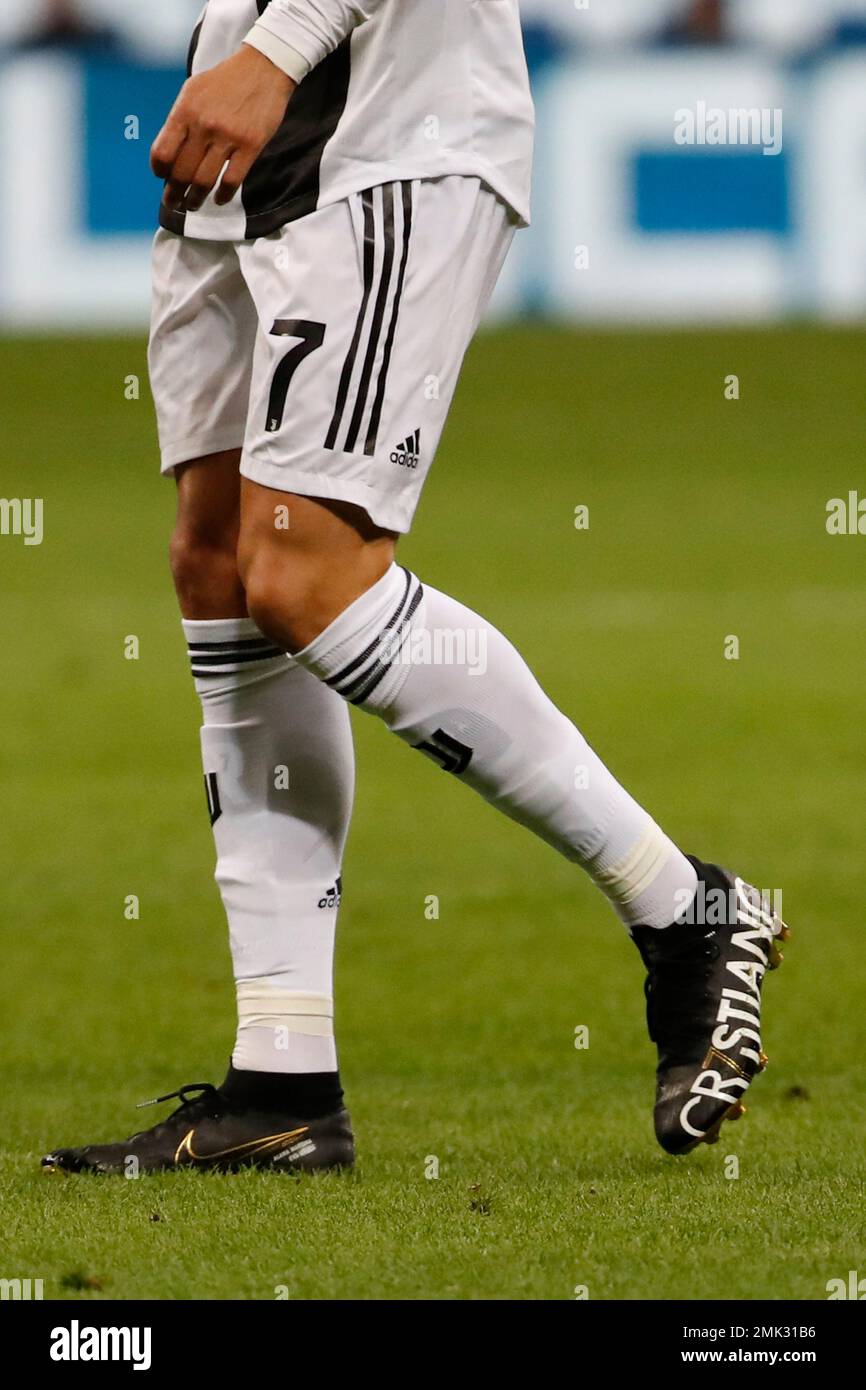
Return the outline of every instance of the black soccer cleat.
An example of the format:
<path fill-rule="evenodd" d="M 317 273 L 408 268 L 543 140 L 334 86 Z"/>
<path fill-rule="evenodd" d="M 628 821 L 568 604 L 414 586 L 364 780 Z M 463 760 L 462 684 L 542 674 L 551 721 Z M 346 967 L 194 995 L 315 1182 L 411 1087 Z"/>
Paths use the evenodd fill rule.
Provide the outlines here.
<path fill-rule="evenodd" d="M 317 1171 L 352 1167 L 354 1160 L 353 1136 L 348 1112 L 343 1108 L 317 1119 L 296 1119 L 285 1113 L 248 1107 L 226 1097 L 220 1089 L 208 1084 L 191 1084 L 159 1098 L 159 1102 L 179 1097 L 181 1105 L 157 1125 L 120 1142 L 54 1150 L 42 1158 L 42 1166 L 49 1170 L 136 1175 L 147 1172 L 189 1167 L 226 1172 L 252 1167 L 282 1172 Z"/>
<path fill-rule="evenodd" d="M 761 993 L 765 972 L 782 964 L 779 942 L 788 938 L 789 930 L 766 898 L 755 888 L 721 867 L 689 857 L 698 874 L 698 893 L 687 913 L 665 930 L 639 926 L 631 931 L 648 971 L 645 987 L 649 1035 L 658 1048 L 657 1088 L 654 1114 L 655 1134 L 661 1146 L 671 1154 L 687 1153 L 701 1142 L 716 1143 L 724 1119 L 738 1119 L 744 1113 L 743 1094 L 768 1061 L 761 1047 Z"/>

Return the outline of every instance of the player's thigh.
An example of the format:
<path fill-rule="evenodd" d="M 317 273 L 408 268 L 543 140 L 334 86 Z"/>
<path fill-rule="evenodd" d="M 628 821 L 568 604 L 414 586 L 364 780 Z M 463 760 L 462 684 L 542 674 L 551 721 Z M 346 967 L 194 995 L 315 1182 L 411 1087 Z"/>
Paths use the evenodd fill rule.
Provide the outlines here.
<path fill-rule="evenodd" d="M 154 242 L 152 267 L 153 281 L 151 327 L 148 355 L 151 387 L 155 404 L 163 473 L 172 473 L 178 466 L 241 448 L 245 432 L 257 325 L 256 310 L 239 267 L 237 250 L 234 244 L 191 240 L 160 230 Z"/>
<path fill-rule="evenodd" d="M 263 487 L 360 506 L 382 530 L 408 531 L 445 422 L 465 352 L 501 266 L 514 229 L 506 209 L 476 178 L 450 178 L 390 183 L 329 206 L 239 249 L 241 266 L 257 307 L 259 325 L 241 473 Z"/>

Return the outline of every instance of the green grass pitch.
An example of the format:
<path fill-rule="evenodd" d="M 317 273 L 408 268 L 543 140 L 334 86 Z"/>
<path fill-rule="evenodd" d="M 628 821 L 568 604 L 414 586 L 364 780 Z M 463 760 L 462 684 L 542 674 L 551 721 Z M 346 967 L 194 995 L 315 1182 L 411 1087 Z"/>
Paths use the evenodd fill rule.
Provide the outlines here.
<path fill-rule="evenodd" d="M 652 1139 L 653 1052 L 644 1034 L 640 961 L 614 916 L 581 874 L 363 716 L 355 718 L 360 776 L 339 933 L 337 1003 L 342 1070 L 359 1142 L 357 1173 L 316 1179 L 183 1173 L 125 1181 L 42 1175 L 38 1157 L 49 1145 L 123 1136 L 142 1121 L 133 1103 L 186 1082 L 221 1078 L 232 1041 L 233 993 L 197 751 L 198 716 L 164 559 L 174 490 L 159 480 L 141 340 L 31 340 L 1 345 L 5 497 L 43 497 L 45 534 L 40 547 L 0 535 L 3 667 L 0 707 L 3 1120 L 1 1276 L 41 1278 L 48 1298 L 572 1299 L 582 1285 L 593 1299 L 824 1299 L 827 1280 L 866 1268 L 863 1162 L 866 959 L 863 911 L 864 537 L 827 535 L 826 502 L 863 483 L 863 334 L 852 331 L 579 334 L 539 326 L 485 333 L 474 347 L 404 561 L 502 626 L 617 774 L 686 848 L 783 890 L 795 937 L 766 991 L 768 1070 L 752 1090 L 747 1118 L 688 1159 L 666 1158 Z M 124 398 L 128 375 L 141 376 L 141 400 Z M 725 376 L 739 376 L 740 400 L 725 400 Z M 123 916 L 129 894 L 140 898 L 140 920 Z M 124 659 L 127 636 L 139 638 L 139 660 Z M 574 528 L 577 506 L 589 506 L 589 529 Z M 739 660 L 724 659 L 727 637 L 739 638 Z M 438 921 L 424 915 L 427 896 L 439 896 Z M 577 1026 L 589 1028 L 589 1048 L 574 1048 Z"/>

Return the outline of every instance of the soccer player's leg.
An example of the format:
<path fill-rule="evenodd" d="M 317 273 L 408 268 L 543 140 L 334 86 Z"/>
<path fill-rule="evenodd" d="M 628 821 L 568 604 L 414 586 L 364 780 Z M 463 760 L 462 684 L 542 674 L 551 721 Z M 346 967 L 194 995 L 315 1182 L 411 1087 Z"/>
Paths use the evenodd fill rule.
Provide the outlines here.
<path fill-rule="evenodd" d="M 349 577 L 330 549 L 332 504 L 301 497 L 286 497 L 293 523 L 288 533 L 275 532 L 270 520 L 276 494 L 245 479 L 241 555 L 250 608 L 262 630 L 295 652 L 297 661 L 351 703 L 380 717 L 389 729 L 587 871 L 628 926 L 647 967 L 648 1023 L 659 1054 L 655 1123 L 658 1140 L 669 1152 L 686 1152 L 701 1140 L 714 1141 L 722 1120 L 742 1114 L 742 1096 L 766 1060 L 761 1049 L 761 995 L 764 973 L 779 962 L 778 939 L 787 929 L 752 887 L 717 867 L 685 856 L 615 779 L 572 722 L 551 703 L 514 648 L 490 623 L 394 563 L 368 588 L 369 564 Z"/>
<path fill-rule="evenodd" d="M 750 989 L 749 1034 L 723 1028 L 731 984 L 746 974 L 758 985 L 782 924 L 766 921 L 755 937 L 741 931 L 735 913 L 706 931 L 680 929 L 701 881 L 714 883 L 719 871 L 688 858 L 612 776 L 575 725 L 551 702 L 508 639 L 478 615 L 395 564 L 384 565 L 388 553 L 376 539 L 375 561 L 361 531 L 337 562 L 331 548 L 335 530 L 335 498 L 360 503 L 379 528 L 407 531 L 463 355 L 508 237 L 507 218 L 494 198 L 468 180 L 444 180 L 412 189 L 377 190 L 364 207 L 366 236 L 356 262 L 358 315 L 349 342 L 332 330 L 327 290 L 308 274 L 297 319 L 274 317 L 275 332 L 262 345 L 256 412 L 260 433 L 248 434 L 244 452 L 240 567 L 251 614 L 261 630 L 344 700 L 381 718 L 389 729 L 587 871 L 633 934 L 648 966 L 652 1034 L 659 1044 L 658 1137 L 666 1148 L 679 1152 L 712 1133 L 759 1068 L 759 988 Z M 710 1087 L 705 1074 L 711 1048 L 725 1055 L 740 1085 Z M 261 258 L 250 276 L 261 300 L 274 276 Z M 328 258 L 336 284 L 352 261 L 345 253 Z M 304 263 L 307 252 L 299 225 L 289 263 Z M 275 343 L 285 327 L 296 342 L 284 359 Z M 429 410 L 425 383 L 437 383 L 436 407 Z M 344 365 L 335 377 L 335 348 Z"/>
<path fill-rule="evenodd" d="M 121 1142 L 54 1150 L 42 1161 L 50 1168 L 126 1173 L 179 1166 L 230 1169 L 246 1164 L 279 1169 L 349 1167 L 353 1158 L 352 1132 L 342 1099 L 333 1031 L 332 963 L 336 920 L 342 890 L 341 859 L 351 811 L 354 760 L 347 712 L 342 701 L 261 634 L 249 617 L 235 558 L 239 525 L 239 461 L 255 320 L 232 250 L 160 237 L 157 247 L 156 303 L 151 365 L 165 464 L 177 478 L 178 514 L 171 545 L 171 561 L 193 676 L 203 709 L 202 745 L 207 802 L 217 847 L 217 877 L 229 923 L 238 1001 L 238 1029 L 229 1073 L 221 1086 L 186 1086 L 164 1098 L 182 1102 L 166 1120 Z M 232 440 L 239 443 L 183 462 L 189 439 L 203 447 Z M 189 376 L 195 363 L 195 396 Z"/>

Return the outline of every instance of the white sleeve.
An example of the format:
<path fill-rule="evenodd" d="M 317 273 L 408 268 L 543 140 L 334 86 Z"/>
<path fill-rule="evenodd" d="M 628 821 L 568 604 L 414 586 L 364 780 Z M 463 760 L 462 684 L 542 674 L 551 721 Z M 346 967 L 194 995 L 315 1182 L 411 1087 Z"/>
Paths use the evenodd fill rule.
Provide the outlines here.
<path fill-rule="evenodd" d="M 297 84 L 306 76 L 310 69 L 310 64 L 297 50 L 269 30 L 256 23 L 243 40 L 245 44 L 256 49 L 282 70 Z"/>
<path fill-rule="evenodd" d="M 257 48 L 297 81 L 335 49 L 357 26 L 370 18 L 385 0 L 270 0 L 269 4 L 244 41 Z"/>

